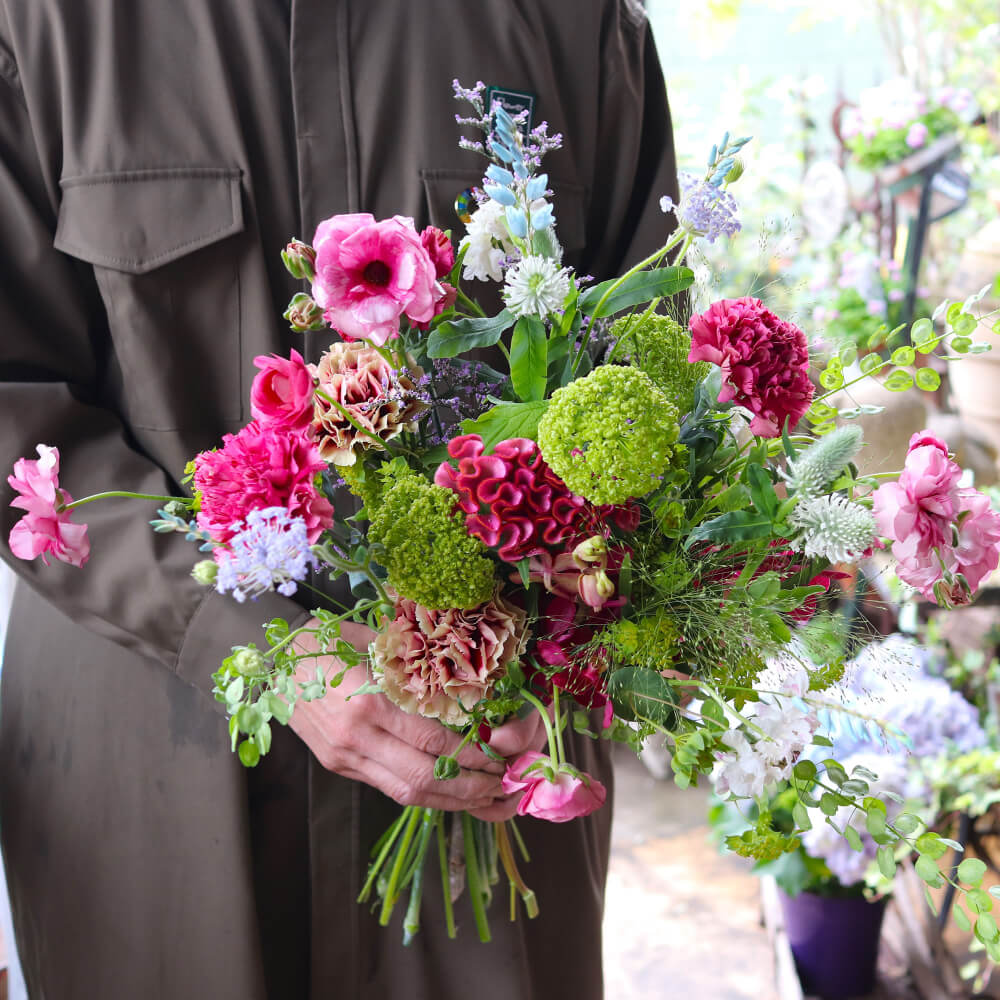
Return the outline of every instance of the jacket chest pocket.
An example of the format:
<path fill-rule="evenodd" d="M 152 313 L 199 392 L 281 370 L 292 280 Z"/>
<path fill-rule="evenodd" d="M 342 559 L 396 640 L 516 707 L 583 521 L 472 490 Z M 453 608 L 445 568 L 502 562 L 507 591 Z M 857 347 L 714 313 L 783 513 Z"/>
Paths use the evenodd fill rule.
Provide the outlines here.
<path fill-rule="evenodd" d="M 106 309 L 113 347 L 121 372 L 124 414 L 134 427 L 161 430 L 203 427 L 240 420 L 244 394 L 240 374 L 241 307 L 240 246 L 230 238 L 244 229 L 240 189 L 240 170 L 223 168 L 181 168 L 94 175 L 65 179 L 54 247 L 93 265 Z"/>

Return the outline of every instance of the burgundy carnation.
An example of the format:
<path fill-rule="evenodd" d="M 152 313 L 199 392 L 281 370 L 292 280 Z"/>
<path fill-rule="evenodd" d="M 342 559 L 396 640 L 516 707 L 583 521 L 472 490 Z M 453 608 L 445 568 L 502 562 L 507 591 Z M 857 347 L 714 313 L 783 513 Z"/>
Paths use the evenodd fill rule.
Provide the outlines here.
<path fill-rule="evenodd" d="M 260 424 L 254 420 L 235 435 L 225 434 L 222 448 L 200 453 L 195 460 L 194 487 L 201 496 L 197 522 L 215 541 L 226 542 L 239 531 L 247 515 L 253 510 L 276 506 L 285 507 L 291 515 L 305 518 L 310 544 L 332 523 L 333 508 L 314 483 L 315 475 L 326 467 L 315 445 L 302 434 Z"/>
<path fill-rule="evenodd" d="M 766 437 L 778 437 L 786 421 L 793 427 L 809 408 L 814 390 L 808 376 L 808 348 L 805 334 L 795 325 L 782 320 L 764 306 L 759 299 L 745 297 L 715 302 L 706 312 L 691 317 L 692 344 L 688 358 L 689 362 L 708 361 L 720 367 L 723 373 L 723 385 L 718 399 L 720 403 L 733 401 L 754 413 L 750 428 L 752 433 Z"/>
<path fill-rule="evenodd" d="M 527 556 L 539 554 L 553 547 L 559 547 L 579 533 L 588 512 L 587 501 L 571 492 L 546 464 L 536 443 L 528 439 L 515 438 L 499 442 L 491 455 L 485 455 L 480 435 L 461 435 L 448 443 L 449 456 L 458 460 L 457 470 L 447 463 L 441 463 L 435 475 L 435 483 L 458 494 L 458 505 L 466 513 L 468 533 L 496 550 L 504 561 L 514 563 Z"/>

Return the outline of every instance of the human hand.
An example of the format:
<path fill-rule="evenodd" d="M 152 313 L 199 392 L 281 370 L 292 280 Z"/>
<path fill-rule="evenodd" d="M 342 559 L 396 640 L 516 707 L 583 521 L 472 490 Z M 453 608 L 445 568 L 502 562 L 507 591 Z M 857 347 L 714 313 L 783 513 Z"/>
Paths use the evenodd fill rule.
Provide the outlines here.
<path fill-rule="evenodd" d="M 373 786 L 400 804 L 455 811 L 466 810 L 481 820 L 500 821 L 514 816 L 521 793 L 504 794 L 500 781 L 505 765 L 488 758 L 474 743 L 456 753 L 461 772 L 457 778 L 443 780 L 433 777 L 434 766 L 438 755 L 455 755 L 462 738 L 435 720 L 404 712 L 381 694 L 350 695 L 368 679 L 364 666 L 349 669 L 338 687 L 329 689 L 321 699 L 297 702 L 290 725 L 325 769 Z M 493 730 L 488 743 L 495 753 L 507 759 L 538 748 L 545 742 L 544 724 L 536 711 L 526 718 L 513 720 Z M 338 658 L 319 652 L 313 634 L 307 633 L 298 642 L 300 652 L 316 654 L 299 662 L 303 677 L 312 677 L 318 664 L 328 678 L 344 668 Z M 343 638 L 360 650 L 366 649 L 374 633 L 362 625 L 344 623 L 341 627 Z"/>

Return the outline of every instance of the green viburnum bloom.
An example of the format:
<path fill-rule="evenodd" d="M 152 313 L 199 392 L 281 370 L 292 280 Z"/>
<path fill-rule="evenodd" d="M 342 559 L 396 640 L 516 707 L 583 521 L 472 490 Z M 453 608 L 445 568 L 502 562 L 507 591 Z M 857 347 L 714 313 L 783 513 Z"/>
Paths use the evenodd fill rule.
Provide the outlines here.
<path fill-rule="evenodd" d="M 455 512 L 455 493 L 432 484 L 405 466 L 401 468 L 394 463 L 383 471 L 384 485 L 378 505 L 370 511 L 369 542 L 385 546 L 377 558 L 387 571 L 389 584 L 403 597 L 434 610 L 474 608 L 490 598 L 494 590 L 494 565 L 482 543 L 468 534 L 463 515 Z"/>
<path fill-rule="evenodd" d="M 670 464 L 679 432 L 676 407 L 645 373 L 630 367 L 606 365 L 556 391 L 538 427 L 538 443 L 545 461 L 570 489 L 595 504 L 620 504 L 633 497 L 643 497 L 657 487 Z"/>
<path fill-rule="evenodd" d="M 691 333 L 675 320 L 666 316 L 651 314 L 640 318 L 628 316 L 619 319 L 611 326 L 611 337 L 622 342 L 620 350 L 625 352 L 631 364 L 647 374 L 651 379 L 676 405 L 680 414 L 689 413 L 693 407 L 696 387 L 713 368 L 709 362 L 690 363 L 687 359 L 691 346 Z"/>

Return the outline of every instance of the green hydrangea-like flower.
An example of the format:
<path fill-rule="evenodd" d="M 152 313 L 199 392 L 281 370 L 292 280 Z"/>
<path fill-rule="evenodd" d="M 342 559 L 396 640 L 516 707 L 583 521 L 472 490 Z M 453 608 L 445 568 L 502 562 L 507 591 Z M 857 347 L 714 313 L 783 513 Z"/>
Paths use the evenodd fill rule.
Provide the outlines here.
<path fill-rule="evenodd" d="M 709 362 L 690 363 L 687 359 L 691 346 L 691 333 L 671 317 L 653 314 L 640 318 L 629 316 L 620 318 L 611 326 L 611 336 L 622 341 L 620 350 L 627 354 L 631 364 L 646 373 L 677 407 L 680 414 L 689 413 L 693 408 L 696 387 L 712 369 Z"/>
<path fill-rule="evenodd" d="M 494 590 L 494 566 L 483 543 L 468 535 L 462 514 L 455 513 L 455 493 L 430 483 L 411 470 L 393 465 L 383 471 L 384 487 L 378 505 L 369 512 L 371 523 L 368 534 L 369 542 L 382 544 L 386 550 L 377 557 L 387 571 L 390 585 L 403 597 L 434 610 L 474 608 L 490 598 Z"/>
<path fill-rule="evenodd" d="M 606 365 L 556 391 L 538 427 L 538 443 L 545 461 L 570 489 L 595 504 L 620 504 L 631 498 L 644 496 L 654 489 L 669 466 L 679 433 L 676 407 L 645 373 L 630 367 Z"/>
<path fill-rule="evenodd" d="M 630 665 L 647 667 L 656 670 L 668 669 L 674 666 L 680 635 L 674 620 L 662 611 L 635 621 L 621 620 L 606 628 L 601 634 L 601 640 L 610 646 L 615 655 Z"/>

